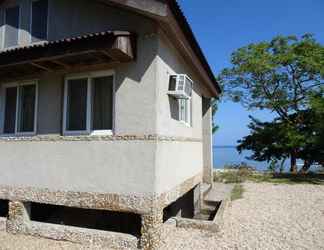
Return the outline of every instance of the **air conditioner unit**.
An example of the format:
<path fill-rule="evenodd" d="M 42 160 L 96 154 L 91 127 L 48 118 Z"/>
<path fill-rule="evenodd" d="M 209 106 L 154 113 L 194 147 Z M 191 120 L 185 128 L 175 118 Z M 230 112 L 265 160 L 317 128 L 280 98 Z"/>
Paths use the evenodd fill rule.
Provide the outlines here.
<path fill-rule="evenodd" d="M 187 75 L 183 74 L 179 74 L 175 75 L 171 75 L 170 78 L 168 95 L 172 96 L 178 99 L 188 99 L 192 96 L 192 92 L 193 82 Z"/>

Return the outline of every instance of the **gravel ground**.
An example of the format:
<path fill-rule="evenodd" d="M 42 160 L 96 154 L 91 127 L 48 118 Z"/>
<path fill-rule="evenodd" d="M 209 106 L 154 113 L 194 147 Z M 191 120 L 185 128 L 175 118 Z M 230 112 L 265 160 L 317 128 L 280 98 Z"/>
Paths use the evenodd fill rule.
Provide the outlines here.
<path fill-rule="evenodd" d="M 219 249 L 292 249 L 309 249 L 311 250 L 324 249 L 324 186 L 308 185 L 282 185 L 247 183 L 244 184 L 245 192 L 242 199 L 232 202 L 230 207 L 225 212 L 225 224 L 222 232 L 216 235 L 208 234 L 199 231 L 179 229 L 171 229 L 168 233 L 169 237 L 165 241 L 161 249 L 192 249 L 196 250 Z"/>
<path fill-rule="evenodd" d="M 220 233 L 216 234 L 207 233 L 196 230 L 188 230 L 170 227 L 166 232 L 165 238 L 161 250 L 168 249 L 173 250 L 184 249 L 193 250 L 224 249 L 292 249 L 296 250 L 301 249 L 309 249 L 311 250 L 324 249 L 324 186 L 306 185 L 280 185 L 247 183 L 244 184 L 245 192 L 242 199 L 232 202 L 230 207 L 225 212 L 225 224 L 223 229 Z M 0 233 L 0 249 L 17 250 L 23 250 L 44 249 L 49 250 L 66 249 L 70 250 L 79 249 L 100 249 L 93 246 L 82 246 L 66 242 L 60 242 L 56 241 L 23 236 L 15 236 L 4 233 Z"/>

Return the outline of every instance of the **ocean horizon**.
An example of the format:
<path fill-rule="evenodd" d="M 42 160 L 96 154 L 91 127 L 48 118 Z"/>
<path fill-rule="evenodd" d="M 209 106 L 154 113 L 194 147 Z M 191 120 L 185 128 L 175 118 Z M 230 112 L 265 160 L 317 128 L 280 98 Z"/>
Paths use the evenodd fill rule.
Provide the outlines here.
<path fill-rule="evenodd" d="M 268 170 L 270 163 L 266 162 L 267 161 L 263 162 L 255 161 L 247 159 L 248 157 L 252 155 L 252 152 L 247 150 L 242 152 L 241 154 L 236 150 L 236 146 L 230 145 L 214 145 L 213 148 L 213 163 L 214 169 L 222 169 L 225 167 L 223 166 L 238 164 L 243 163 L 243 162 L 253 167 L 257 170 L 260 171 L 264 171 Z M 288 158 L 285 162 L 284 167 L 285 167 L 285 171 L 289 171 L 290 166 L 290 162 Z M 298 161 L 298 164 L 301 165 L 303 161 Z"/>

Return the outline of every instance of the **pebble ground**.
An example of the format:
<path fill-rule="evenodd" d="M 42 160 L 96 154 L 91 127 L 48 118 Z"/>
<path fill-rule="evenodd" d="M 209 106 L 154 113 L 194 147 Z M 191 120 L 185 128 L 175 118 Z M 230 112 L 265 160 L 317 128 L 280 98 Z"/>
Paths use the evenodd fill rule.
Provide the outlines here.
<path fill-rule="evenodd" d="M 297 250 L 301 249 L 318 250 L 324 250 L 324 186 L 297 184 L 299 185 L 278 185 L 263 183 L 244 183 L 245 192 L 242 199 L 232 202 L 230 206 L 225 212 L 225 222 L 223 230 L 219 234 L 214 234 L 203 232 L 196 230 L 188 230 L 170 227 L 165 232 L 163 243 L 160 248 L 162 250 L 178 250 L 182 249 L 195 250 L 232 249 L 255 249 L 266 250 L 274 249 Z M 16 236 L 1 232 L 0 235 L 0 249 L 11 250 L 34 250 L 44 249 L 48 250 L 101 249 L 94 246 L 83 246 L 76 244 L 24 236 Z"/>

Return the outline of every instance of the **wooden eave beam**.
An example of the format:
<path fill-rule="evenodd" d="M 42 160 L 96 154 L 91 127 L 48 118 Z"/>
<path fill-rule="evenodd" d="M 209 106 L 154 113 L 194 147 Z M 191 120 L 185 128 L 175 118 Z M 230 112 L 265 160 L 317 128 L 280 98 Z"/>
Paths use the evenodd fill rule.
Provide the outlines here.
<path fill-rule="evenodd" d="M 52 72 L 53 70 L 40 64 L 35 62 L 34 62 L 29 63 L 33 66 L 48 72 Z"/>
<path fill-rule="evenodd" d="M 74 73 L 80 73 L 86 71 L 93 71 L 104 70 L 108 68 L 113 68 L 115 67 L 119 64 L 115 62 L 111 62 L 109 63 L 104 63 L 93 65 L 72 66 L 68 69 L 63 69 L 55 70 L 55 73 L 61 74 Z M 0 74 L 0 78 L 1 82 L 14 81 L 26 80 L 26 78 L 38 78 L 39 76 L 39 72 L 30 72 L 22 74 L 14 74 L 10 73 L 13 71 L 7 71 L 3 74 Z"/>
<path fill-rule="evenodd" d="M 60 59 L 55 59 L 57 60 L 51 60 L 51 62 L 64 68 L 64 69 L 68 69 L 71 67 L 69 65 L 64 63 L 60 61 L 58 60 Z"/>

